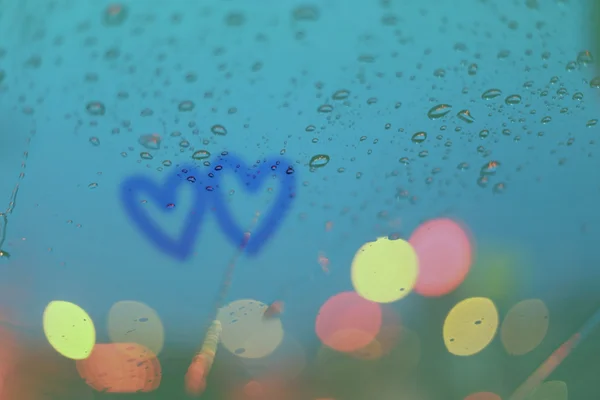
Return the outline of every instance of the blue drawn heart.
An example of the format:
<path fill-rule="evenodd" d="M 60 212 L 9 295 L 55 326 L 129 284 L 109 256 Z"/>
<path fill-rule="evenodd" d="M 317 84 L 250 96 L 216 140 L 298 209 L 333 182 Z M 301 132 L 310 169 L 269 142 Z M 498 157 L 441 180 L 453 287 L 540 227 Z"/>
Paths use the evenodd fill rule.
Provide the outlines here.
<path fill-rule="evenodd" d="M 228 239 L 237 246 L 243 243 L 245 231 L 235 220 L 227 206 L 224 195 L 224 189 L 220 188 L 220 183 L 225 174 L 233 174 L 244 183 L 246 190 L 250 193 L 256 193 L 269 179 L 278 178 L 281 185 L 275 203 L 268 212 L 263 214 L 258 226 L 254 229 L 251 236 L 243 248 L 247 255 L 257 255 L 270 238 L 280 226 L 289 210 L 296 195 L 296 178 L 294 170 L 289 161 L 283 158 L 264 160 L 249 167 L 239 158 L 225 151 L 212 162 L 215 179 L 216 177 L 214 196 L 211 201 L 218 222 Z"/>
<path fill-rule="evenodd" d="M 190 175 L 182 179 L 181 172 L 175 172 L 169 176 L 163 185 L 157 185 L 147 177 L 141 176 L 136 176 L 126 179 L 120 186 L 120 197 L 126 211 L 131 219 L 138 227 L 157 248 L 172 257 L 184 262 L 193 252 L 193 248 L 201 226 L 201 222 L 207 203 L 207 198 L 201 194 L 199 190 L 194 190 L 195 196 L 195 201 L 189 212 L 179 237 L 173 238 L 164 232 L 160 228 L 149 216 L 140 201 L 140 196 L 145 195 L 148 199 L 162 207 L 165 212 L 172 211 L 177 202 L 177 192 L 181 185 L 196 183 L 196 177 Z"/>

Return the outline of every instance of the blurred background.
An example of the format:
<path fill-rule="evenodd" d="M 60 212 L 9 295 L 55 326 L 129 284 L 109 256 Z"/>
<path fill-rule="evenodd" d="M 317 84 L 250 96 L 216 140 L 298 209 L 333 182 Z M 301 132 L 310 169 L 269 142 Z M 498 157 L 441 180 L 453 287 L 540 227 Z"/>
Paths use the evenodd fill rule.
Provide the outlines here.
<path fill-rule="evenodd" d="M 246 1 L 136 0 L 116 2 L 81 0 L 0 0 L 0 400 L 59 399 L 258 399 L 555 400 L 599 398 L 600 344 L 596 313 L 600 305 L 598 110 L 599 2 L 580 0 L 492 0 Z M 119 196 L 122 181 L 140 175 L 159 185 L 188 163 L 210 172 L 210 160 L 225 150 L 251 163 L 265 158 L 286 157 L 298 182 L 290 211 L 257 256 L 246 255 L 231 242 L 210 213 L 205 214 L 191 257 L 182 262 L 159 250 L 128 215 Z M 282 180 L 270 182 L 256 193 L 247 192 L 245 182 L 230 174 L 221 183 L 225 203 L 239 225 L 252 232 L 271 211 Z M 169 235 L 177 237 L 194 204 L 194 190 L 180 190 L 173 213 L 162 213 L 163 204 L 145 193 L 136 200 L 148 216 Z"/>

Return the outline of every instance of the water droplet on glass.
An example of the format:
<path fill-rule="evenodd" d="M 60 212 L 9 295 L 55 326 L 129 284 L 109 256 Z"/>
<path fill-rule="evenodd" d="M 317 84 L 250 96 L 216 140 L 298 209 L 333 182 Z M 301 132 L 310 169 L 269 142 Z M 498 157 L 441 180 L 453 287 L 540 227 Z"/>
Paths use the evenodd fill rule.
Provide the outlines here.
<path fill-rule="evenodd" d="M 573 94 L 573 100 L 582 101 L 584 97 L 583 93 L 579 92 L 577 92 Z"/>
<path fill-rule="evenodd" d="M 522 99 L 520 95 L 515 94 L 507 97 L 506 96 L 505 103 L 508 105 L 516 105 L 521 103 Z"/>
<path fill-rule="evenodd" d="M 438 104 L 430 109 L 427 114 L 428 118 L 432 120 L 434 120 L 442 118 L 448 114 L 452 110 L 452 106 L 447 104 Z"/>
<path fill-rule="evenodd" d="M 473 76 L 477 74 L 478 66 L 477 64 L 473 63 L 474 64 L 470 64 L 468 68 L 468 74 L 472 76 Z"/>
<path fill-rule="evenodd" d="M 566 71 L 571 72 L 577 69 L 578 68 L 578 64 L 574 61 L 571 61 L 567 63 L 565 67 Z"/>
<path fill-rule="evenodd" d="M 224 136 L 227 135 L 227 129 L 222 125 L 218 124 L 211 126 L 211 132 L 216 135 L 220 136 Z"/>
<path fill-rule="evenodd" d="M 411 141 L 418 144 L 423 143 L 427 138 L 427 133 L 425 132 L 417 132 L 412 136 Z"/>
<path fill-rule="evenodd" d="M 161 138 L 159 134 L 155 133 L 151 134 L 149 134 L 141 135 L 138 140 L 139 144 L 140 144 L 144 147 L 150 150 L 156 150 L 160 149 L 161 143 Z"/>
<path fill-rule="evenodd" d="M 94 189 L 98 187 L 98 183 L 97 183 L 93 182 L 95 183 L 90 183 L 88 186 L 89 189 Z"/>
<path fill-rule="evenodd" d="M 502 93 L 503 92 L 499 89 L 493 88 L 485 91 L 481 96 L 482 99 L 485 100 L 490 100 L 495 98 L 501 95 Z"/>
<path fill-rule="evenodd" d="M 343 89 L 339 90 L 337 90 L 337 91 L 333 93 L 332 98 L 334 100 L 344 100 L 348 98 L 350 94 L 351 93 L 347 90 Z"/>
<path fill-rule="evenodd" d="M 295 21 L 314 21 L 318 20 L 319 16 L 319 10 L 316 6 L 308 5 L 303 5 L 293 9 L 292 16 Z"/>
<path fill-rule="evenodd" d="M 319 106 L 317 110 L 320 113 L 331 113 L 333 110 L 333 106 L 328 104 L 324 104 L 324 105 Z"/>
<path fill-rule="evenodd" d="M 492 191 L 495 194 L 502 194 L 505 192 L 506 188 L 506 184 L 502 182 L 501 182 L 494 184 Z"/>
<path fill-rule="evenodd" d="M 489 131 L 485 129 L 479 132 L 479 137 L 483 139 L 488 137 L 489 135 Z"/>
<path fill-rule="evenodd" d="M 550 116 L 546 116 L 542 118 L 541 121 L 542 124 L 546 124 L 552 121 L 552 118 Z"/>
<path fill-rule="evenodd" d="M 590 84 L 589 84 L 591 88 L 600 88 L 600 76 L 596 76 L 598 77 L 594 77 L 590 82 Z"/>
<path fill-rule="evenodd" d="M 497 161 L 489 161 L 489 162 L 485 164 L 481 167 L 480 174 L 480 175 L 484 176 L 482 175 L 488 176 L 495 175 L 500 165 L 501 164 Z"/>
<path fill-rule="evenodd" d="M 457 165 L 457 169 L 461 171 L 465 171 L 469 169 L 470 166 L 469 165 L 467 162 L 462 162 Z"/>
<path fill-rule="evenodd" d="M 470 111 L 465 109 L 466 110 L 461 110 L 457 115 L 459 119 L 465 122 L 469 123 L 473 123 L 475 119 L 474 118 L 471 114 Z"/>
<path fill-rule="evenodd" d="M 154 158 L 153 157 L 150 153 L 146 152 L 141 152 L 140 155 L 141 158 L 146 160 L 150 160 Z"/>
<path fill-rule="evenodd" d="M 592 127 L 596 125 L 597 125 L 598 121 L 597 119 L 592 119 L 590 120 L 586 123 L 586 127 Z"/>
<path fill-rule="evenodd" d="M 593 63 L 594 61 L 592 54 L 589 51 L 585 50 L 580 52 L 577 57 L 577 63 L 581 65 L 587 66 L 589 64 Z"/>
<path fill-rule="evenodd" d="M 86 107 L 86 111 L 91 115 L 98 116 L 100 116 L 105 114 L 106 109 L 103 103 L 97 101 L 93 101 L 88 103 Z"/>
<path fill-rule="evenodd" d="M 103 16 L 103 23 L 108 26 L 117 26 L 122 24 L 126 19 L 128 14 L 127 10 L 123 5 L 119 4 L 110 4 L 105 10 Z"/>
<path fill-rule="evenodd" d="M 95 137 L 90 137 L 89 142 L 94 146 L 98 146 L 100 145 L 100 141 L 99 138 Z"/>
<path fill-rule="evenodd" d="M 211 155 L 211 153 L 206 150 L 199 150 L 195 152 L 194 152 L 192 156 L 193 159 L 197 160 L 201 160 L 208 159 Z"/>
<path fill-rule="evenodd" d="M 309 167 L 312 169 L 321 168 L 328 164 L 330 160 L 330 156 L 325 154 L 317 154 L 310 159 L 309 163 Z"/>
<path fill-rule="evenodd" d="M 178 109 L 181 112 L 189 112 L 193 110 L 195 106 L 195 105 L 192 101 L 188 100 L 179 102 Z"/>

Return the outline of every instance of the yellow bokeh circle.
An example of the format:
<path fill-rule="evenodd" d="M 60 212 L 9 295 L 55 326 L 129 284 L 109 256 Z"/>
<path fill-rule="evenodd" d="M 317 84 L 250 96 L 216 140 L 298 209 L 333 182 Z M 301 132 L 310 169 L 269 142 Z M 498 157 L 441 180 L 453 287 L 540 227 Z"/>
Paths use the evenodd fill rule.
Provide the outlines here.
<path fill-rule="evenodd" d="M 499 316 L 496 307 L 492 301 L 487 298 L 476 297 L 466 299 L 460 302 L 453 307 L 446 317 L 443 328 L 443 336 L 444 342 L 449 352 L 455 355 L 462 356 L 468 356 L 473 355 L 483 350 L 493 339 L 497 333 L 499 322 Z"/>
<path fill-rule="evenodd" d="M 390 303 L 401 299 L 411 292 L 416 282 L 418 271 L 418 261 L 417 256 L 411 244 L 401 239 L 391 240 L 386 237 L 382 237 L 373 242 L 369 242 L 363 245 L 356 253 L 352 262 L 351 276 L 355 291 L 362 297 L 368 300 L 379 303 Z"/>
<path fill-rule="evenodd" d="M 81 360 L 89 357 L 95 344 L 96 338 L 96 331 L 92 320 L 88 314 L 81 308 L 75 304 L 64 301 L 52 301 L 46 307 L 43 314 L 43 327 L 45 335 L 50 345 L 59 353 L 67 358 L 75 360 Z"/>

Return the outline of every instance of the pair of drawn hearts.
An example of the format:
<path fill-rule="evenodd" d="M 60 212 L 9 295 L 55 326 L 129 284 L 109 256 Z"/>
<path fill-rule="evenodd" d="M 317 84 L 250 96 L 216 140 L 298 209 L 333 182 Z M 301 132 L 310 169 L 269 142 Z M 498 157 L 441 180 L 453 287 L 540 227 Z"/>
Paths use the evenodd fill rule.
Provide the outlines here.
<path fill-rule="evenodd" d="M 244 242 L 245 229 L 236 222 L 227 205 L 220 184 L 225 174 L 232 174 L 244 183 L 245 189 L 252 194 L 257 192 L 269 178 L 278 178 L 281 185 L 274 205 L 263 217 L 244 247 L 245 254 L 257 255 L 279 227 L 288 212 L 295 197 L 296 177 L 290 162 L 281 158 L 264 160 L 249 167 L 238 157 L 224 152 L 212 162 L 210 167 L 202 167 L 190 166 L 181 168 L 167 177 L 166 181 L 161 185 L 144 176 L 136 176 L 126 179 L 121 186 L 120 195 L 123 205 L 131 220 L 157 248 L 174 258 L 183 261 L 191 256 L 200 231 L 205 212 L 209 209 L 213 211 L 221 228 L 230 242 L 237 246 Z M 195 202 L 189 211 L 179 236 L 174 238 L 165 233 L 156 222 L 151 219 L 140 200 L 144 197 L 159 204 L 168 213 L 170 204 L 175 204 L 178 197 L 177 193 L 181 185 L 194 184 Z"/>

